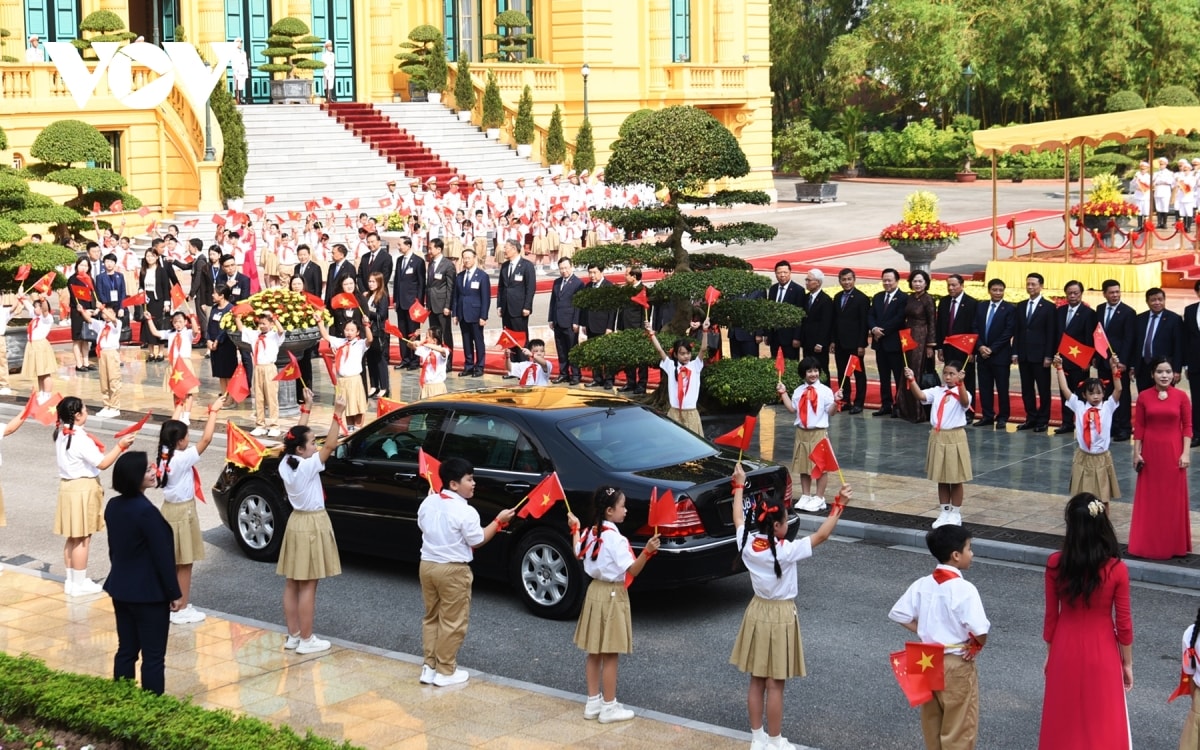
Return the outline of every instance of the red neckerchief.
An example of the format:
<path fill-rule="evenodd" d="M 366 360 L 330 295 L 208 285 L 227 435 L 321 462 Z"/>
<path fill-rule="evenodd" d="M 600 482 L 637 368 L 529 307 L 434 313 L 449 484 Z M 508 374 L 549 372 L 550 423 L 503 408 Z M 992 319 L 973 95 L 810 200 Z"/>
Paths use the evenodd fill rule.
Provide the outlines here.
<path fill-rule="evenodd" d="M 678 404 L 676 408 L 683 409 L 684 400 L 690 386 L 691 370 L 685 366 L 677 364 L 677 396 Z"/>
<path fill-rule="evenodd" d="M 521 376 L 519 384 L 524 387 L 536 384 L 536 378 L 539 365 L 535 362 L 528 365 Z"/>
<path fill-rule="evenodd" d="M 346 375 L 343 367 L 347 362 L 351 352 L 352 342 L 357 339 L 346 339 L 346 343 L 337 349 L 336 357 L 338 376 L 342 377 Z"/>
<path fill-rule="evenodd" d="M 437 362 L 436 353 L 430 353 L 424 359 L 419 377 L 419 383 L 422 387 L 426 385 L 427 375 L 432 375 L 436 370 Z"/>
<path fill-rule="evenodd" d="M 806 429 L 808 428 L 808 414 L 810 410 L 815 414 L 817 406 L 817 393 L 814 386 L 810 384 L 800 398 L 796 408 L 801 421 L 801 426 Z"/>
<path fill-rule="evenodd" d="M 932 575 L 934 579 L 939 585 L 954 579 L 960 578 L 962 576 L 956 571 L 939 567 L 934 570 Z"/>
<path fill-rule="evenodd" d="M 172 337 L 169 349 L 168 360 L 174 364 L 179 358 L 181 349 L 183 331 L 175 331 L 176 335 Z M 262 340 L 260 336 L 260 341 Z"/>
<path fill-rule="evenodd" d="M 948 402 L 955 397 L 955 393 L 948 388 L 944 393 L 939 403 L 936 416 L 936 424 L 935 429 L 939 431 L 944 428 L 944 409 Z"/>
<path fill-rule="evenodd" d="M 1101 428 L 1100 412 L 1098 408 L 1090 406 L 1085 414 L 1083 434 L 1083 438 L 1086 449 L 1090 451 L 1092 446 L 1093 438 L 1093 430 L 1095 437 L 1099 437 Z"/>
<path fill-rule="evenodd" d="M 35 327 L 39 319 L 36 318 L 27 325 L 27 333 L 28 341 L 31 342 L 34 340 L 33 335 Z"/>
<path fill-rule="evenodd" d="M 101 342 L 105 342 L 112 329 L 112 324 L 106 321 L 103 327 L 99 338 Z"/>
<path fill-rule="evenodd" d="M 262 352 L 265 351 L 266 344 L 265 337 L 266 334 L 260 332 L 259 337 L 256 339 L 254 349 L 254 364 L 266 364 L 260 361 L 262 356 Z"/>
<path fill-rule="evenodd" d="M 199 471 L 197 467 L 193 465 L 192 469 L 193 479 L 193 489 L 195 497 L 199 498 L 201 502 L 207 503 L 203 492 L 203 487 Z"/>

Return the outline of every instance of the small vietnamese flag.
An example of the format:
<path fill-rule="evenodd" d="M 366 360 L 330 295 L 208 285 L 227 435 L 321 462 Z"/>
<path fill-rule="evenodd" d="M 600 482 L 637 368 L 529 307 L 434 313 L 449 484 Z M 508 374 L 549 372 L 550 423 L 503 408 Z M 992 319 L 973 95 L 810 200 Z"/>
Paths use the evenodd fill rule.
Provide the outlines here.
<path fill-rule="evenodd" d="M 92 214 L 96 214 L 100 213 L 101 209 L 101 205 L 99 201 L 94 201 L 92 209 Z"/>
<path fill-rule="evenodd" d="M 299 221 L 301 217 L 301 213 L 299 211 L 289 210 L 287 212 L 288 220 L 294 222 Z"/>
<path fill-rule="evenodd" d="M 227 442 L 226 461 L 253 471 L 257 470 L 266 452 L 265 446 L 232 422 L 227 421 Z"/>
<path fill-rule="evenodd" d="M 68 284 L 73 297 L 80 302 L 91 302 L 93 299 L 93 294 L 91 289 L 87 286 L 79 284 Z"/>
<path fill-rule="evenodd" d="M 54 425 L 57 420 L 56 406 L 62 400 L 62 396 L 57 392 L 48 397 L 43 403 L 38 401 L 39 392 L 34 391 L 31 395 L 25 409 L 25 414 L 46 426 Z"/>
<path fill-rule="evenodd" d="M 122 301 L 121 306 L 126 308 L 138 305 L 143 305 L 147 303 L 147 295 L 144 291 L 127 297 Z"/>
<path fill-rule="evenodd" d="M 232 377 L 228 383 L 227 392 L 230 398 L 239 403 L 246 399 L 250 394 L 246 372 L 243 364 L 239 362 Z"/>
<path fill-rule="evenodd" d="M 123 204 L 123 200 L 117 198 L 110 206 L 110 211 L 115 213 L 119 212 L 123 212 L 124 209 Z"/>
<path fill-rule="evenodd" d="M 525 345 L 525 333 L 513 331 L 507 328 L 503 328 L 497 343 L 501 348 L 519 348 Z"/>
<path fill-rule="evenodd" d="M 1193 648 L 1189 648 L 1184 652 L 1179 681 L 1176 688 L 1167 701 L 1169 703 L 1181 696 L 1190 694 L 1193 686 L 1193 678 L 1184 669 L 1190 665 L 1194 670 L 1196 662 L 1196 653 Z"/>
<path fill-rule="evenodd" d="M 360 204 L 360 198 L 353 198 L 349 201 L 348 206 L 350 209 L 357 210 Z"/>
<path fill-rule="evenodd" d="M 326 196 L 321 198 L 321 201 L 324 206 L 328 206 L 333 204 L 333 200 L 329 197 Z"/>
<path fill-rule="evenodd" d="M 974 352 L 979 336 L 978 334 L 957 334 L 945 336 L 944 343 L 968 355 Z"/>
<path fill-rule="evenodd" d="M 265 213 L 265 209 L 262 207 L 257 207 L 250 212 L 260 221 L 264 220 Z"/>
<path fill-rule="evenodd" d="M 272 195 L 268 195 L 264 197 L 264 205 L 270 205 L 275 201 L 275 197 Z"/>
<path fill-rule="evenodd" d="M 37 280 L 31 288 L 44 294 L 48 294 L 55 278 L 57 274 L 53 271 L 50 271 Z"/>
<path fill-rule="evenodd" d="M 653 527 L 664 526 L 676 523 L 678 519 L 678 507 L 673 496 L 673 492 L 669 489 L 659 497 L 657 493 L 657 487 L 652 489 L 647 524 Z"/>
<path fill-rule="evenodd" d="M 214 213 L 211 218 L 212 222 L 219 227 L 222 227 L 226 225 L 227 221 L 225 217 L 218 213 Z"/>
<path fill-rule="evenodd" d="M 173 364 L 169 376 L 169 386 L 175 396 L 181 401 L 187 397 L 189 391 L 199 386 L 200 382 L 191 369 L 184 357 L 178 357 Z"/>
<path fill-rule="evenodd" d="M 198 219 L 191 219 L 187 220 L 183 223 L 184 228 L 193 228 L 197 226 L 199 221 Z"/>
<path fill-rule="evenodd" d="M 385 208 L 391 205 L 392 201 L 390 198 L 382 198 L 378 200 L 378 205 L 383 208 Z"/>
<path fill-rule="evenodd" d="M 945 690 L 944 659 L 944 647 L 940 644 L 916 643 L 910 642 L 905 644 L 906 664 L 906 672 L 910 679 L 934 692 Z"/>
<path fill-rule="evenodd" d="M 314 200 L 306 200 L 305 203 L 305 210 L 310 212 L 315 211 L 318 207 L 318 203 Z"/>
<path fill-rule="evenodd" d="M 722 293 L 715 287 L 710 285 L 706 289 L 704 297 L 706 304 L 709 308 L 718 301 Z"/>
<path fill-rule="evenodd" d="M 150 213 L 150 209 L 144 205 L 138 209 L 137 213 L 140 217 L 144 218 Z"/>
<path fill-rule="evenodd" d="M 230 311 L 233 315 L 240 316 L 244 316 L 254 314 L 253 306 L 248 302 L 243 302 L 234 306 Z"/>
<path fill-rule="evenodd" d="M 294 354 L 288 350 L 289 363 L 280 369 L 273 381 L 285 382 L 294 381 L 301 378 L 301 376 L 298 362 Z"/>
<path fill-rule="evenodd" d="M 1092 347 L 1086 346 L 1072 337 L 1064 333 L 1059 345 L 1058 353 L 1077 367 L 1085 370 L 1089 368 L 1095 351 Z"/>
<path fill-rule="evenodd" d="M 15 281 L 26 281 L 31 270 L 31 264 L 22 264 L 18 269 L 15 275 Z"/>
<path fill-rule="evenodd" d="M 404 336 L 396 325 L 390 321 L 386 321 L 384 327 L 386 333 L 403 340 Z"/>
<path fill-rule="evenodd" d="M 646 288 L 642 288 L 637 294 L 632 295 L 631 300 L 634 303 L 648 310 L 650 306 L 647 296 Z"/>
<path fill-rule="evenodd" d="M 179 283 L 174 283 L 170 289 L 170 297 L 173 309 L 177 309 L 182 307 L 186 304 L 187 298 L 186 294 Z"/>
<path fill-rule="evenodd" d="M 121 430 L 114 434 L 114 438 L 119 439 L 127 435 L 137 433 L 147 422 L 152 413 L 148 411 L 141 420 Z"/>
<path fill-rule="evenodd" d="M 907 655 L 905 650 L 890 653 L 890 662 L 897 681 L 911 707 L 916 707 L 928 702 L 933 699 L 932 691 L 925 685 L 912 678 L 907 671 Z"/>
<path fill-rule="evenodd" d="M 565 500 L 565 494 L 556 472 L 552 472 L 537 485 L 528 495 L 528 502 L 516 513 L 520 518 L 540 518 L 556 503 L 560 500 Z"/>
<path fill-rule="evenodd" d="M 901 329 L 899 333 L 902 350 L 905 352 L 914 350 L 918 348 L 918 343 L 913 336 L 911 328 L 907 329 Z"/>
<path fill-rule="evenodd" d="M 408 309 L 409 318 L 413 321 L 419 324 L 428 319 L 430 312 L 427 308 L 422 305 L 419 300 L 415 300 Z"/>
<path fill-rule="evenodd" d="M 779 380 L 781 381 L 785 370 L 786 365 L 782 347 L 777 350 L 775 361 L 775 368 L 777 372 Z"/>
<path fill-rule="evenodd" d="M 843 379 L 849 377 L 852 373 L 864 371 L 863 370 L 861 359 L 856 355 L 850 355 L 848 358 L 846 367 L 843 375 Z"/>
<path fill-rule="evenodd" d="M 1102 325 L 1097 323 L 1093 338 L 1094 338 L 1095 350 L 1100 356 L 1106 360 L 1110 359 L 1112 354 L 1111 346 Z"/>
<path fill-rule="evenodd" d="M 319 310 L 325 310 L 325 304 L 322 298 L 309 292 L 304 292 L 305 299 L 311 306 Z"/>
<path fill-rule="evenodd" d="M 742 425 L 735 429 L 718 437 L 713 439 L 713 443 L 730 447 L 737 447 L 741 453 L 749 449 L 756 423 L 756 417 L 750 416 L 746 416 Z"/>
<path fill-rule="evenodd" d="M 828 437 L 825 437 L 815 445 L 809 456 L 816 470 L 813 474 L 814 479 L 826 473 L 836 471 L 840 473 L 840 467 L 837 460 Z"/>
<path fill-rule="evenodd" d="M 418 471 L 420 475 L 426 479 L 431 488 L 431 492 L 441 492 L 443 486 L 442 481 L 439 475 L 440 467 L 440 461 L 434 458 L 424 451 L 423 448 L 418 448 Z"/>
<path fill-rule="evenodd" d="M 344 292 L 333 297 L 331 301 L 332 308 L 336 310 L 355 309 L 360 308 L 357 298 L 354 293 Z"/>
<path fill-rule="evenodd" d="M 377 418 L 381 417 L 406 405 L 405 403 L 400 401 L 391 399 L 386 397 L 379 397 L 377 404 Z"/>

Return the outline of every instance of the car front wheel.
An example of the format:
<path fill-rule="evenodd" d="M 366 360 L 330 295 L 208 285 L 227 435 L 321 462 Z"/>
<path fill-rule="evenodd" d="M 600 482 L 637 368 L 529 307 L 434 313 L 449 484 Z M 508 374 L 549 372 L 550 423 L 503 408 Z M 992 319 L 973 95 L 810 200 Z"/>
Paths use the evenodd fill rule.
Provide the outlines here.
<path fill-rule="evenodd" d="M 555 619 L 568 619 L 577 615 L 586 584 L 584 572 L 565 539 L 547 530 L 537 530 L 523 537 L 518 545 L 514 563 L 514 584 L 522 595 L 522 600 L 529 610 L 540 617 Z"/>
<path fill-rule="evenodd" d="M 248 557 L 256 561 L 271 562 L 278 559 L 286 520 L 284 502 L 279 493 L 264 482 L 249 482 L 237 491 L 233 503 L 234 534 L 239 546 Z"/>

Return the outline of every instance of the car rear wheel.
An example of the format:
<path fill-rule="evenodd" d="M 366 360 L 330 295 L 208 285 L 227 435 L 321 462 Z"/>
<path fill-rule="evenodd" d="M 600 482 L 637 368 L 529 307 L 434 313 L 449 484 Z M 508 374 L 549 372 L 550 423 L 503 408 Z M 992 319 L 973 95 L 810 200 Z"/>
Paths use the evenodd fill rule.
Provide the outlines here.
<path fill-rule="evenodd" d="M 235 494 L 232 511 L 235 536 L 239 546 L 248 557 L 256 561 L 271 562 L 278 559 L 286 520 L 286 512 L 283 500 L 276 491 L 266 483 L 256 481 L 245 484 Z"/>
<path fill-rule="evenodd" d="M 523 537 L 518 545 L 514 563 L 514 584 L 522 595 L 522 600 L 529 610 L 540 617 L 555 619 L 567 619 L 577 615 L 585 586 L 585 576 L 581 566 L 572 553 L 568 541 L 548 530 L 537 530 Z"/>

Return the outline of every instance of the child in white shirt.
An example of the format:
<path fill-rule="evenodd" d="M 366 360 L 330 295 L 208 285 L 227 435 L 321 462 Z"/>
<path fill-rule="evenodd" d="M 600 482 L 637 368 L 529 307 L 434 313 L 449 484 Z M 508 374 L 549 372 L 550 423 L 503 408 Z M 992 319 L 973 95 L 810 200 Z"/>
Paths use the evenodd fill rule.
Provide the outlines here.
<path fill-rule="evenodd" d="M 524 387 L 544 387 L 549 385 L 552 372 L 552 365 L 545 356 L 545 342 L 540 339 L 531 339 L 528 343 L 528 347 L 521 350 L 528 361 L 509 363 L 509 374 L 519 379 L 519 386 Z M 510 350 L 505 350 L 506 357 L 510 355 Z"/>
<path fill-rule="evenodd" d="M 813 480 L 814 466 L 810 456 L 817 444 L 827 437 L 829 418 L 836 410 L 841 397 L 840 391 L 836 394 L 826 385 L 820 382 L 821 371 L 817 360 L 807 356 L 798 365 L 805 379 L 789 398 L 782 381 L 776 385 L 785 408 L 795 414 L 795 437 L 792 464 L 792 475 L 800 477 L 802 494 L 796 505 L 798 510 L 817 512 L 826 509 L 825 494 L 828 478 L 824 472 Z"/>
<path fill-rule="evenodd" d="M 668 389 L 669 417 L 698 435 L 703 436 L 702 424 L 696 407 L 698 400 L 700 385 L 700 378 L 707 349 L 702 346 L 699 357 L 694 357 L 695 342 L 689 339 L 677 339 L 674 348 L 674 358 L 669 357 L 662 347 L 653 329 L 651 320 L 646 320 L 645 327 L 651 336 L 651 341 L 661 359 L 659 366 L 667 374 L 665 385 Z M 711 324 L 707 318 L 703 323 L 702 328 L 706 334 Z"/>
<path fill-rule="evenodd" d="M 448 392 L 445 383 L 446 378 L 447 360 L 449 349 L 441 344 L 441 338 L 439 330 L 435 328 L 430 328 L 426 339 L 416 348 L 415 353 L 420 364 L 420 372 L 419 379 L 421 400 Z"/>

